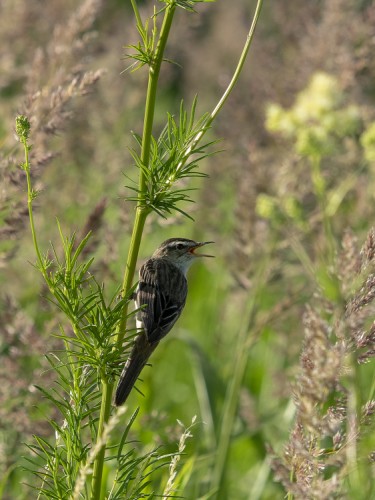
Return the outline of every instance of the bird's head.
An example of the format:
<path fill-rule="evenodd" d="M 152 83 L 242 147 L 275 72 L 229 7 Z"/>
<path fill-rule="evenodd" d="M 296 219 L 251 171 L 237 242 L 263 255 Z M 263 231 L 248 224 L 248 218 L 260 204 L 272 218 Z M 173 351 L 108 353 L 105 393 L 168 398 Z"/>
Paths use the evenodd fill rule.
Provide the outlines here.
<path fill-rule="evenodd" d="M 153 258 L 166 258 L 170 260 L 185 273 L 195 259 L 201 257 L 214 257 L 211 255 L 199 253 L 195 253 L 197 249 L 213 242 L 212 241 L 202 242 L 196 242 L 196 241 L 184 238 L 170 238 L 162 243 L 154 253 Z"/>

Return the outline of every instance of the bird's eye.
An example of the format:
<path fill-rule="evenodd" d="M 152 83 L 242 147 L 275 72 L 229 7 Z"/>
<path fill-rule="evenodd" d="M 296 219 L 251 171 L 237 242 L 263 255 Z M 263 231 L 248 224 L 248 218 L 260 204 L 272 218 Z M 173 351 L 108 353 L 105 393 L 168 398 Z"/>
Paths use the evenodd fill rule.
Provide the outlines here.
<path fill-rule="evenodd" d="M 176 247 L 178 250 L 182 250 L 184 247 L 185 246 L 181 243 L 180 243 L 176 245 Z"/>

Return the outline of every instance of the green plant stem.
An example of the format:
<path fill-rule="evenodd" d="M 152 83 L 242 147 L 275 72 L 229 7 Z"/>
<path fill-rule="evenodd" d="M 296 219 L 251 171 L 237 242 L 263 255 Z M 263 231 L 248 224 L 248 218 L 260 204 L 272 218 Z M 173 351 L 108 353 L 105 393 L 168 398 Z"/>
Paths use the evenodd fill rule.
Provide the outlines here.
<path fill-rule="evenodd" d="M 124 297 L 128 294 L 132 286 L 141 241 L 145 223 L 149 212 L 138 205 L 136 212 L 132 235 L 129 250 L 124 276 L 122 291 Z M 128 308 L 129 302 L 127 301 L 124 305 L 119 329 L 116 341 L 120 348 L 126 331 L 128 312 Z"/>
<path fill-rule="evenodd" d="M 102 436 L 105 424 L 107 423 L 110 415 L 112 401 L 113 383 L 109 383 L 105 380 L 103 380 L 103 389 L 101 406 L 98 429 L 97 438 L 98 439 Z M 95 459 L 92 478 L 92 485 L 91 498 L 94 500 L 99 500 L 101 497 L 101 487 L 103 470 L 106 447 L 102 446 Z"/>
<path fill-rule="evenodd" d="M 25 154 L 25 159 L 24 170 L 26 174 L 27 186 L 28 199 L 27 200 L 29 219 L 32 236 L 33 243 L 37 257 L 37 261 L 40 269 L 45 280 L 48 285 L 50 284 L 43 261 L 39 248 L 37 240 L 34 220 L 33 209 L 33 201 L 35 197 L 32 187 L 30 172 L 29 151 L 29 147 L 26 139 L 20 138 L 23 145 Z"/>
<path fill-rule="evenodd" d="M 321 170 L 321 160 L 320 156 L 311 157 L 312 174 L 311 172 L 313 186 L 319 205 L 322 217 L 325 236 L 326 236 L 328 255 L 328 261 L 329 267 L 333 265 L 335 258 L 335 241 L 333 233 L 331 218 L 327 210 L 327 192 L 324 179 Z"/>
<path fill-rule="evenodd" d="M 146 100 L 142 140 L 141 161 L 146 167 L 149 163 L 153 124 L 156 101 L 156 94 L 161 65 L 175 10 L 176 5 L 173 1 L 166 9 L 154 58 L 153 63 L 150 67 Z M 150 211 L 144 204 L 144 195 L 146 188 L 146 181 L 144 173 L 140 168 L 139 174 L 138 201 L 133 229 L 128 256 L 125 268 L 122 292 L 123 296 L 127 296 L 132 286 L 144 227 L 148 215 Z M 126 302 L 123 311 L 122 318 L 117 338 L 118 346 L 122 343 L 126 330 L 128 311 L 128 306 Z"/>
<path fill-rule="evenodd" d="M 158 42 L 153 60 L 149 70 L 149 75 L 145 109 L 141 156 L 142 163 L 147 166 L 149 162 L 156 98 L 158 80 L 164 52 L 171 26 L 176 6 L 176 2 L 171 2 L 165 12 Z M 146 180 L 142 169 L 139 169 L 139 178 L 138 201 L 133 229 L 124 275 L 122 294 L 124 297 L 128 295 L 132 287 L 144 226 L 150 210 L 144 206 L 144 195 L 146 187 Z M 112 396 L 114 387 L 113 382 L 103 381 L 103 390 L 98 430 L 97 440 L 101 439 L 104 427 L 110 418 Z M 102 478 L 105 454 L 105 446 L 103 446 L 95 459 L 91 495 L 92 500 L 100 500 Z M 128 312 L 128 303 L 125 303 L 123 310 L 120 324 L 115 341 L 120 348 L 126 332 Z M 136 17 L 138 12 L 136 8 Z"/>
<path fill-rule="evenodd" d="M 346 449 L 348 477 L 350 492 L 355 499 L 362 491 L 372 488 L 372 482 L 367 480 L 371 475 L 371 466 L 369 462 L 365 461 L 360 466 L 358 456 L 358 446 L 361 442 L 358 438 L 361 434 L 361 422 L 363 407 L 362 395 L 360 389 L 361 371 L 356 354 L 352 352 L 348 354 L 347 363 L 349 368 L 346 378 L 347 401 L 346 431 L 348 436 Z"/>
<path fill-rule="evenodd" d="M 250 29 L 243 49 L 236 68 L 234 72 L 231 80 L 219 101 L 213 110 L 208 116 L 202 128 L 195 137 L 192 142 L 191 146 L 187 152 L 185 159 L 187 160 L 191 150 L 195 148 L 207 131 L 227 100 L 239 78 L 247 57 L 254 35 L 256 26 L 260 15 L 263 3 L 263 0 L 258 0 Z M 178 167 L 182 168 L 184 161 Z"/>
<path fill-rule="evenodd" d="M 246 42 L 243 49 L 236 68 L 232 78 L 228 86 L 223 95 L 214 109 L 211 113 L 208 120 L 208 126 L 212 123 L 223 106 L 233 89 L 238 80 L 246 60 L 254 35 L 256 26 L 262 9 L 263 0 L 258 0 L 250 29 L 247 38 Z"/>
<path fill-rule="evenodd" d="M 169 34 L 176 6 L 176 2 L 171 2 L 166 9 L 162 25 L 158 42 L 153 60 L 149 70 L 149 75 L 145 109 L 144 122 L 142 140 L 141 161 L 146 167 L 149 163 L 150 149 L 152 137 L 152 132 L 154 117 L 158 80 L 163 59 L 164 52 Z M 145 174 L 140 169 L 139 180 L 139 188 L 138 195 L 139 203 L 142 204 L 143 200 L 143 196 L 146 186 Z"/>
<path fill-rule="evenodd" d="M 138 26 L 142 26 L 142 22 L 138 8 L 135 0 L 131 0 L 131 4 L 132 4 L 133 11 L 135 15 L 137 23 Z"/>
<path fill-rule="evenodd" d="M 211 488 L 212 492 L 221 492 L 225 481 L 225 468 L 228 457 L 232 432 L 240 395 L 241 386 L 246 370 L 249 350 L 259 336 L 255 332 L 250 338 L 248 333 L 252 331 L 254 323 L 256 311 L 256 303 L 257 297 L 267 279 L 267 274 L 270 269 L 270 253 L 267 253 L 264 258 L 254 282 L 254 288 L 249 296 L 246 308 L 247 312 L 246 318 L 239 332 L 233 370 L 230 383 L 227 390 L 223 411 L 223 416 L 220 428 L 220 435 L 218 441 L 218 446 L 215 464 L 212 477 Z"/>

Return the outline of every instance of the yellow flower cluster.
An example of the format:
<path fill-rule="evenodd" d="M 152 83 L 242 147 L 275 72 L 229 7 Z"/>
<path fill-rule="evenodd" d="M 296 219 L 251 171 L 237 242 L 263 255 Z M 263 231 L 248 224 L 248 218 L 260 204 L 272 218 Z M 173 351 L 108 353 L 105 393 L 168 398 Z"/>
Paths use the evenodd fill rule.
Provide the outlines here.
<path fill-rule="evenodd" d="M 277 104 L 269 105 L 266 115 L 266 127 L 269 131 L 279 133 L 283 136 L 294 140 L 295 149 L 298 154 L 309 157 L 317 156 L 321 157 L 335 152 L 340 146 L 340 142 L 344 137 L 357 133 L 361 122 L 359 110 L 355 105 L 344 106 L 345 96 L 335 78 L 325 73 L 319 72 L 314 75 L 306 88 L 298 94 L 294 104 L 287 110 Z"/>

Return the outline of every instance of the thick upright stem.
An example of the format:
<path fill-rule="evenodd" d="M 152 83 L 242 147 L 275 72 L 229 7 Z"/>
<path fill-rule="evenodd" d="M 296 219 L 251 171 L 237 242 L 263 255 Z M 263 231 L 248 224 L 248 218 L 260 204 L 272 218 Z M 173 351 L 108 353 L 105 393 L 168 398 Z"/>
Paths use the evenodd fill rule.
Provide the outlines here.
<path fill-rule="evenodd" d="M 144 122 L 142 140 L 141 160 L 143 165 L 148 166 L 149 164 L 155 106 L 158 81 L 165 48 L 170 30 L 175 10 L 176 4 L 172 2 L 166 10 L 160 33 L 159 40 L 156 49 L 152 65 L 150 67 L 145 109 Z M 144 204 L 144 200 L 146 188 L 146 179 L 143 171 L 140 169 L 139 175 L 138 196 L 138 202 L 128 256 L 124 275 L 122 296 L 127 296 L 132 286 L 133 282 L 138 255 L 144 227 L 149 210 Z M 128 311 L 128 306 L 126 303 L 123 310 L 121 323 L 117 338 L 117 343 L 121 344 L 123 340 L 126 330 Z"/>
<path fill-rule="evenodd" d="M 153 62 L 150 67 L 146 101 L 142 141 L 141 160 L 144 166 L 149 166 L 150 153 L 158 79 L 165 49 L 176 6 L 173 1 L 166 9 L 157 46 L 154 55 Z M 145 204 L 146 178 L 141 168 L 139 172 L 138 200 L 135 218 L 129 251 L 125 268 L 122 295 L 127 296 L 132 286 L 145 222 L 150 211 Z M 112 396 L 114 387 L 113 383 L 103 380 L 103 390 L 97 440 L 101 439 L 105 425 L 108 421 L 110 416 Z M 92 489 L 91 496 L 92 500 L 100 500 L 105 451 L 104 444 L 95 460 L 92 481 Z M 116 342 L 118 346 L 122 345 L 126 330 L 129 304 L 125 303 L 119 328 L 117 333 Z"/>

